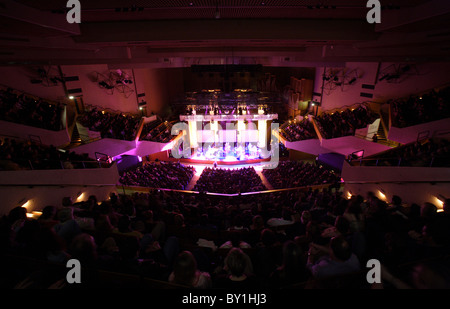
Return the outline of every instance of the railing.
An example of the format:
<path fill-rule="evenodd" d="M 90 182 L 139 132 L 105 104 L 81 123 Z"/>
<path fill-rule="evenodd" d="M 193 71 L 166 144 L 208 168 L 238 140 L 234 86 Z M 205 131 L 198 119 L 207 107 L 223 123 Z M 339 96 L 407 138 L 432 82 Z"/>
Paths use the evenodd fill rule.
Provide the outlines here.
<path fill-rule="evenodd" d="M 30 98 L 37 100 L 43 100 L 48 103 L 53 105 L 57 105 L 61 103 L 60 102 L 50 99 L 39 97 L 35 95 L 28 93 L 22 90 L 16 89 L 12 87 L 2 84 L 0 84 L 0 90 L 2 90 L 7 91 L 5 90 L 9 89 L 13 90 L 11 92 L 15 94 L 22 94 Z"/>
<path fill-rule="evenodd" d="M 355 109 L 359 107 L 360 106 L 364 106 L 368 109 L 370 110 L 370 108 L 369 104 L 375 102 L 369 101 L 363 101 L 365 102 L 356 103 L 349 105 L 344 105 L 337 108 L 332 109 L 328 110 L 323 110 L 322 113 L 332 113 L 339 112 L 343 111 L 347 109 L 355 108 Z"/>
<path fill-rule="evenodd" d="M 29 135 L 29 140 L 32 142 L 39 144 L 42 144 L 42 141 L 40 136 L 36 135 L 29 134 L 28 137 Z"/>
<path fill-rule="evenodd" d="M 11 87 L 1 84 L 0 85 L 0 90 L 6 91 L 8 89 L 12 89 L 11 93 L 15 94 L 16 95 L 23 95 L 27 97 L 28 98 L 33 99 L 36 101 L 42 101 L 48 104 L 55 106 L 64 106 L 67 104 L 66 103 L 48 99 L 36 96 L 28 93 L 21 90 L 15 89 Z M 57 131 L 55 132 L 66 129 L 65 128 L 62 118 L 64 113 L 64 109 L 62 109 L 59 121 L 59 129 L 53 130 L 55 129 L 48 129 L 46 130 Z M 27 125 L 26 123 L 12 121 L 10 121 L 18 124 Z M 36 126 L 37 128 L 46 129 L 40 126 Z M 28 126 L 35 127 L 35 126 L 30 125 Z M 9 120 L 4 120 L 7 121 Z"/>
<path fill-rule="evenodd" d="M 422 131 L 418 133 L 417 137 L 416 142 L 418 142 L 428 139 L 430 136 L 430 131 L 428 130 L 424 130 L 426 131 Z"/>
<path fill-rule="evenodd" d="M 95 152 L 95 156 L 96 160 L 100 163 L 101 162 L 111 163 L 112 162 L 112 158 L 108 155 L 100 152 Z"/>
<path fill-rule="evenodd" d="M 60 160 L 48 160 L 46 159 L 39 162 L 35 162 L 31 160 L 27 159 L 22 159 L 17 159 L 0 160 L 0 172 L 3 171 L 30 170 L 43 170 L 76 169 L 108 168 L 109 168 L 111 164 L 110 162 L 103 161 L 97 160 L 99 161 L 80 161 L 74 160 L 70 161 Z"/>
<path fill-rule="evenodd" d="M 94 267 L 85 267 L 85 265 L 81 265 L 81 273 L 87 274 L 86 281 L 82 280 L 80 285 L 84 288 L 92 288 L 103 287 L 116 289 L 117 288 L 126 289 L 131 287 L 135 288 L 156 289 L 188 289 L 188 287 L 178 284 L 152 278 L 149 274 L 140 272 L 138 273 L 128 272 L 122 269 L 112 270 Z M 51 282 L 37 280 L 33 281 L 33 274 L 37 271 L 47 274 L 49 278 L 59 275 L 64 279 L 68 269 L 66 263 L 54 262 L 43 259 L 17 254 L 9 254 L 0 254 L 0 262 L 10 266 L 12 269 L 21 270 L 21 275 L 26 275 L 25 279 L 20 277 L 13 277 L 14 271 L 4 275 L 8 279 L 4 286 L 13 289 L 25 289 L 32 288 L 45 289 L 49 288 Z M 114 238 L 121 237 L 116 234 L 109 235 Z M 91 231 L 82 230 L 87 234 Z M 130 241 L 135 240 L 130 237 Z M 143 265 L 146 262 L 142 261 Z M 32 284 L 32 287 L 27 286 Z"/>
<path fill-rule="evenodd" d="M 106 107 L 105 107 L 89 104 L 84 105 L 86 106 L 85 110 L 80 113 L 81 115 L 84 111 L 89 110 L 91 110 L 95 108 L 96 110 L 103 111 L 113 114 L 118 114 L 130 116 L 135 117 L 142 117 L 142 116 L 128 112 L 124 112 Z"/>
<path fill-rule="evenodd" d="M 355 151 L 348 155 L 348 156 L 350 159 L 350 161 L 357 160 L 361 161 L 363 159 L 364 155 L 364 150 L 357 150 L 359 151 Z"/>
<path fill-rule="evenodd" d="M 365 136 L 367 135 L 356 134 L 355 132 L 354 136 L 365 140 L 372 141 L 372 138 L 370 137 Z"/>
<path fill-rule="evenodd" d="M 448 161 L 448 157 L 442 156 L 433 156 L 426 164 L 416 165 L 405 163 L 405 160 L 399 157 L 390 157 L 382 158 L 384 157 L 376 158 L 355 159 L 349 161 L 350 165 L 355 166 L 359 165 L 360 166 L 375 166 L 398 167 L 446 167 L 445 165 L 435 163 L 437 159 L 442 159 L 443 163 Z M 355 164 L 355 162 L 359 162 L 359 164 Z"/>
<path fill-rule="evenodd" d="M 141 187 L 131 186 L 122 185 L 122 184 L 117 185 L 117 188 L 122 190 L 123 194 L 126 194 L 127 191 L 135 193 L 135 192 L 148 193 L 157 191 L 170 192 L 175 192 L 189 194 L 204 194 L 210 196 L 232 197 L 249 196 L 263 194 L 277 193 L 282 192 L 297 191 L 320 190 L 327 188 L 334 187 L 337 189 L 341 187 L 344 183 L 333 184 L 335 183 L 329 183 L 331 184 L 326 184 L 306 186 L 301 187 L 278 189 L 269 190 L 261 191 L 249 192 L 229 194 L 222 193 L 206 192 L 194 191 L 174 189 L 162 188 Z"/>

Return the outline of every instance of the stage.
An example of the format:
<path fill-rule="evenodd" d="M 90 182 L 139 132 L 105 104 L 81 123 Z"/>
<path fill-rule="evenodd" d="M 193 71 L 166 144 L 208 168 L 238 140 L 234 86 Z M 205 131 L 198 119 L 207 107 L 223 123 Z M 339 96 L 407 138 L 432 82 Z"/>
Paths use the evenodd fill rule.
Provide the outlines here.
<path fill-rule="evenodd" d="M 209 146 L 206 148 L 199 148 L 195 150 L 190 158 L 184 158 L 179 161 L 183 163 L 190 164 L 223 165 L 240 165 L 255 164 L 270 161 L 270 157 L 266 158 L 262 158 L 260 149 L 255 145 L 248 145 L 245 147 L 240 146 L 236 148 L 227 143 L 222 147 L 215 147 Z"/>
<path fill-rule="evenodd" d="M 190 164 L 203 164 L 213 166 L 216 162 L 217 166 L 226 165 L 248 165 L 261 163 L 270 161 L 270 158 L 264 159 L 257 159 L 239 160 L 235 160 L 231 158 L 228 158 L 224 160 L 215 160 L 201 159 L 197 159 L 193 157 L 194 158 L 187 159 L 183 159 L 185 158 L 179 159 L 180 163 L 192 165 Z"/>

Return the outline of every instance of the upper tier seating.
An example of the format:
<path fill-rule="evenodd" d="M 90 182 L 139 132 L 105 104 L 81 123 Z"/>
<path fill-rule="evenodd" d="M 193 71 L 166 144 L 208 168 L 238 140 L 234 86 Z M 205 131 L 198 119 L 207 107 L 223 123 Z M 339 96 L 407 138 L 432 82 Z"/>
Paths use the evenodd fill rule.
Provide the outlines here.
<path fill-rule="evenodd" d="M 68 150 L 60 150 L 53 146 L 48 146 L 35 143 L 28 141 L 20 141 L 13 139 L 5 138 L 0 141 L 0 170 L 4 170 L 53 169 L 95 168 L 100 167 L 98 161 L 92 158 L 89 158 L 87 154 L 76 154 L 75 152 Z"/>
<path fill-rule="evenodd" d="M 355 134 L 356 129 L 361 129 L 374 122 L 379 116 L 379 115 L 371 111 L 364 105 L 360 105 L 356 108 L 348 108 L 340 112 L 335 112 L 331 113 L 325 112 L 314 118 L 323 138 L 328 139 L 341 137 Z"/>
<path fill-rule="evenodd" d="M 162 143 L 166 143 L 173 139 L 175 136 L 171 134 L 171 129 L 174 122 L 162 121 L 159 118 L 145 124 L 144 125 L 141 133 L 140 140 L 158 142 Z"/>
<path fill-rule="evenodd" d="M 96 107 L 87 110 L 78 117 L 77 121 L 84 126 L 88 127 L 91 130 L 100 132 L 102 138 L 110 138 L 130 141 L 134 140 L 138 127 L 140 121 L 140 117 L 118 113 L 114 113 L 104 110 L 100 110 Z"/>
<path fill-rule="evenodd" d="M 438 91 L 434 91 L 434 90 L 422 95 L 413 95 L 407 98 L 393 99 L 387 102 L 392 105 L 391 113 L 392 126 L 402 128 L 428 122 L 442 119 L 450 117 L 450 87 L 447 87 Z"/>
<path fill-rule="evenodd" d="M 63 109 L 60 104 L 54 104 L 42 99 L 35 99 L 23 94 L 18 94 L 10 88 L 5 90 L 0 88 L 0 120 L 12 122 L 54 131 L 58 131 L 62 129 L 61 117 Z"/>
<path fill-rule="evenodd" d="M 281 136 L 290 142 L 292 142 L 317 138 L 317 135 L 315 131 L 314 126 L 311 121 L 305 118 L 300 121 L 295 120 L 283 125 L 280 129 Z"/>

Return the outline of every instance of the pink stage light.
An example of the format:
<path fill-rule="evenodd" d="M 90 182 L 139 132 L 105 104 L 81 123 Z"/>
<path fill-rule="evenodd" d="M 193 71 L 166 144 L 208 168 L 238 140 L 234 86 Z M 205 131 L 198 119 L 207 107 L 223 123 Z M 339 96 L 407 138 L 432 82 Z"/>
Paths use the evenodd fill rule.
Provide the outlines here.
<path fill-rule="evenodd" d="M 163 150 L 161 151 L 171 150 L 173 147 L 174 143 L 173 141 L 169 143 L 161 149 Z"/>

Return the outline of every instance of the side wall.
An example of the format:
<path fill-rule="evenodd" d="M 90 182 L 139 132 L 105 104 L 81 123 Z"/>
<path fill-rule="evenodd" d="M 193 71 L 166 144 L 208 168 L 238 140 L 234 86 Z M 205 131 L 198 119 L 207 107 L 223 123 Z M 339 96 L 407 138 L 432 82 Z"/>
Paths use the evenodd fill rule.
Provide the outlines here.
<path fill-rule="evenodd" d="M 4 171 L 0 172 L 0 195 L 2 198 L 0 205 L 0 215 L 6 214 L 14 207 L 21 206 L 26 201 L 30 201 L 26 205 L 28 212 L 42 210 L 46 205 L 61 206 L 62 197 L 71 197 L 74 202 L 85 201 L 91 195 L 95 195 L 99 201 L 107 199 L 109 193 L 116 192 L 116 185 L 119 179 L 119 173 L 115 164 L 109 168 L 87 169 L 57 170 L 37 170 L 15 171 Z"/>
<path fill-rule="evenodd" d="M 443 85 L 450 84 L 450 79 L 448 72 L 450 69 L 450 63 L 431 63 L 411 65 L 411 69 L 395 82 L 389 82 L 385 80 L 379 81 L 383 74 L 390 71 L 399 64 L 369 62 L 365 63 L 357 62 L 347 62 L 345 68 L 328 68 L 320 67 L 316 68 L 316 77 L 314 85 L 314 92 L 323 95 L 312 97 L 316 101 L 321 102 L 321 111 L 328 111 L 348 105 L 370 101 L 379 102 L 383 102 L 393 98 L 400 98 L 413 94 L 417 94 Z M 334 69 L 338 76 L 346 76 L 347 84 L 350 77 L 359 76 L 352 85 L 345 85 L 341 87 L 332 87 L 330 83 L 322 81 L 323 73 L 330 73 L 330 69 Z M 362 84 L 374 86 L 374 89 L 364 89 Z M 366 93 L 373 96 L 369 97 L 361 96 L 361 93 Z M 323 94 L 322 93 L 322 85 L 324 85 Z"/>

